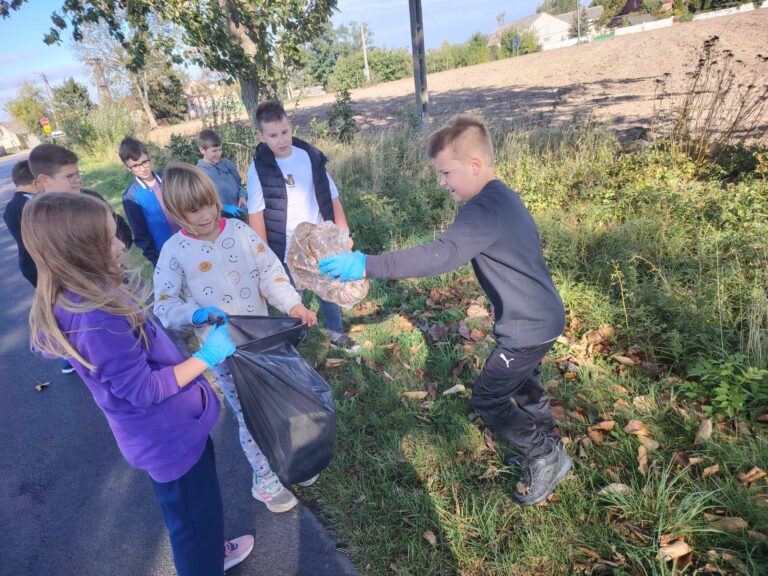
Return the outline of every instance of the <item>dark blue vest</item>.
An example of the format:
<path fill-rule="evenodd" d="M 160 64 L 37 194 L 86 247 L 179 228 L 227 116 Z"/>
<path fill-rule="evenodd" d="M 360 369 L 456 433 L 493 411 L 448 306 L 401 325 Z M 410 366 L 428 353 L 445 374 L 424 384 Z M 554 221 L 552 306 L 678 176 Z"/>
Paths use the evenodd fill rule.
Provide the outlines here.
<path fill-rule="evenodd" d="M 262 188 L 265 204 L 264 216 L 269 246 L 280 260 L 284 260 L 286 250 L 287 192 L 284 177 L 278 165 L 272 152 L 266 144 L 260 143 L 256 149 L 254 164 Z M 306 151 L 310 159 L 316 198 L 323 220 L 334 220 L 333 209 L 330 187 L 326 171 L 327 158 L 315 147 L 295 137 L 292 141 L 293 146 Z"/>

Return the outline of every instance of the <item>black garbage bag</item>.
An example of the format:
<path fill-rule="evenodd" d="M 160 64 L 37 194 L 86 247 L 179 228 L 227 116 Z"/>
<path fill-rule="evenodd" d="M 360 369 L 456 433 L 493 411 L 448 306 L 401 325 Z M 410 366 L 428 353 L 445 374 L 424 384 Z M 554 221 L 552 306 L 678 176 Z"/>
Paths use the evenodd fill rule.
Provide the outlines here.
<path fill-rule="evenodd" d="M 306 334 L 307 327 L 296 319 L 281 317 L 243 316 L 229 316 L 229 331 L 237 346 L 237 352 L 227 359 L 236 387 L 247 428 L 267 458 L 272 469 L 285 486 L 308 480 L 326 468 L 332 457 L 336 426 L 335 410 L 330 387 L 318 373 L 300 356 L 295 347 Z"/>

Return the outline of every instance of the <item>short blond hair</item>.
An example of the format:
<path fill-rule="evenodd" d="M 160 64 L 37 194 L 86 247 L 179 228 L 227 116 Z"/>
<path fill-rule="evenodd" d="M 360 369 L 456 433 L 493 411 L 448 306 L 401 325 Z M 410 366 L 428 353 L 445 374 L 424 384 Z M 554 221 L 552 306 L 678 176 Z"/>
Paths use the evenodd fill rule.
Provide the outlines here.
<path fill-rule="evenodd" d="M 457 157 L 467 160 L 474 156 L 480 156 L 488 165 L 493 166 L 494 159 L 493 144 L 488 130 L 484 123 L 478 119 L 467 115 L 456 115 L 442 128 L 433 133 L 429 138 L 427 146 L 427 154 L 430 159 L 434 159 L 441 152 L 446 149 L 451 148 Z"/>
<path fill-rule="evenodd" d="M 212 205 L 216 205 L 218 211 L 221 211 L 222 206 L 214 184 L 209 177 L 196 167 L 186 163 L 172 163 L 166 167 L 163 174 L 162 195 L 164 204 L 169 213 L 178 224 L 193 234 L 195 234 L 194 226 L 185 218 L 187 213 Z"/>

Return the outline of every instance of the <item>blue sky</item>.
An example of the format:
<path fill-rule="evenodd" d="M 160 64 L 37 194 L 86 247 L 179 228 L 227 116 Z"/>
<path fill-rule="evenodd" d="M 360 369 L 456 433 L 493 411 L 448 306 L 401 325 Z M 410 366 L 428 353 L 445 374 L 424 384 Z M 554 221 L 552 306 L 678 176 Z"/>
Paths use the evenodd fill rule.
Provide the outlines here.
<path fill-rule="evenodd" d="M 58 46 L 46 46 L 41 39 L 50 27 L 50 14 L 62 6 L 62 0 L 30 0 L 17 12 L 12 12 L 11 17 L 0 21 L 0 120 L 8 120 L 1 104 L 8 98 L 14 96 L 19 85 L 25 80 L 42 84 L 39 74 L 44 72 L 52 85 L 57 85 L 70 76 L 82 83 L 89 84 L 90 80 L 85 69 L 75 59 L 66 42 Z M 497 27 L 496 15 L 505 11 L 507 22 L 533 13 L 539 4 L 540 0 L 474 0 L 470 3 L 465 0 L 422 0 L 426 48 L 438 47 L 444 40 L 453 43 L 465 42 L 476 30 L 488 34 Z M 410 47 L 410 32 L 408 0 L 339 0 L 338 11 L 332 18 L 336 25 L 351 21 L 366 22 L 373 33 L 374 42 L 377 46 L 398 47 Z"/>

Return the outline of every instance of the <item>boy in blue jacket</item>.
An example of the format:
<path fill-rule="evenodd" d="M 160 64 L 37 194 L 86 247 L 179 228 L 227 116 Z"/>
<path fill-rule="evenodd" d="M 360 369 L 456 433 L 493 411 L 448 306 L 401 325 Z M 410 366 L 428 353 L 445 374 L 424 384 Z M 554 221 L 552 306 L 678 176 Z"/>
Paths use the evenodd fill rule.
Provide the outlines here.
<path fill-rule="evenodd" d="M 197 163 L 197 167 L 210 178 L 214 185 L 222 204 L 222 211 L 225 216 L 238 217 L 244 217 L 246 204 L 246 192 L 242 185 L 242 179 L 237 169 L 231 160 L 222 156 L 222 140 L 216 132 L 210 129 L 204 129 L 197 136 L 197 145 L 202 157 Z"/>
<path fill-rule="evenodd" d="M 180 229 L 165 209 L 162 198 L 162 178 L 160 173 L 154 171 L 147 149 L 142 142 L 130 136 L 126 136 L 120 143 L 119 152 L 120 159 L 129 171 L 134 175 L 134 179 L 124 192 L 122 198 L 124 210 L 133 233 L 135 243 L 142 251 L 145 256 L 155 267 L 162 247 L 166 240 Z"/>
<path fill-rule="evenodd" d="M 495 346 L 473 388 L 472 406 L 490 428 L 507 441 L 522 455 L 525 473 L 513 496 L 520 505 L 535 505 L 545 500 L 570 470 L 572 462 L 560 441 L 547 396 L 539 382 L 540 363 L 564 328 L 565 316 L 563 304 L 551 278 L 542 254 L 535 222 L 517 194 L 494 176 L 492 140 L 484 124 L 470 116 L 457 116 L 446 126 L 431 135 L 428 145 L 428 154 L 442 187 L 446 188 L 457 202 L 464 203 L 454 221 L 438 239 L 431 243 L 375 256 L 354 252 L 326 258 L 319 262 L 320 271 L 343 282 L 368 278 L 404 278 L 432 276 L 453 270 L 470 261 L 479 282 L 493 304 Z"/>

